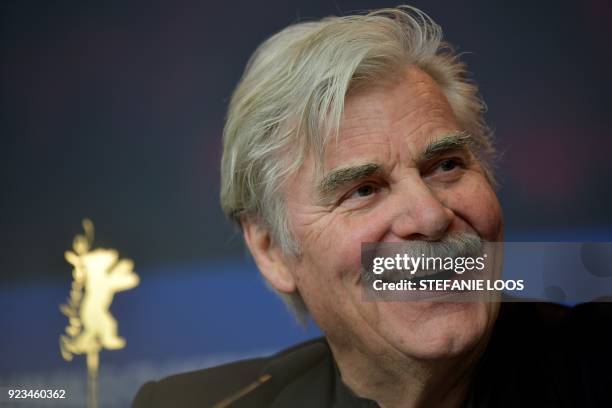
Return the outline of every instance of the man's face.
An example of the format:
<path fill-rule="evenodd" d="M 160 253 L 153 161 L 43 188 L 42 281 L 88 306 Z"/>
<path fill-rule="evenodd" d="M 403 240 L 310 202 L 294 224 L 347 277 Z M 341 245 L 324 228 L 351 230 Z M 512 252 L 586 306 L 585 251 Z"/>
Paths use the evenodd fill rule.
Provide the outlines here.
<path fill-rule="evenodd" d="M 473 233 L 488 241 L 502 241 L 502 219 L 499 203 L 483 170 L 467 147 L 431 148 L 442 140 L 463 131 L 442 91 L 428 75 L 416 67 L 409 67 L 400 82 L 392 86 L 381 86 L 349 97 L 346 102 L 338 140 L 331 140 L 325 154 L 323 172 L 316 174 L 313 156 L 307 159 L 303 167 L 288 183 L 285 190 L 289 224 L 301 248 L 301 256 L 289 261 L 294 281 L 312 315 L 336 349 L 354 349 L 371 354 L 401 353 L 417 358 L 440 358 L 456 356 L 474 347 L 492 325 L 498 308 L 494 303 L 448 303 L 429 301 L 372 302 L 363 300 L 360 279 L 361 242 L 403 242 L 409 240 L 436 241 L 453 232 Z"/>

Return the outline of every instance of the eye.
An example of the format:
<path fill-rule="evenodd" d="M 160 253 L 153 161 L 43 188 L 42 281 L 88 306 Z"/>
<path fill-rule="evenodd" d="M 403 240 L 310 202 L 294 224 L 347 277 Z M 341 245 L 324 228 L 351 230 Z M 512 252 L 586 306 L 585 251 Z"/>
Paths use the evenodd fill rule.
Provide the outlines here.
<path fill-rule="evenodd" d="M 465 159 L 458 157 L 447 157 L 441 159 L 433 164 L 424 174 L 424 175 L 433 180 L 444 182 L 449 182 L 457 180 L 462 177 L 464 171 L 467 167 Z"/>
<path fill-rule="evenodd" d="M 358 184 L 357 184 L 337 201 L 336 206 L 341 208 L 355 210 L 363 208 L 369 208 L 377 203 L 381 196 L 387 189 L 387 185 L 384 181 L 366 180 Z"/>
<path fill-rule="evenodd" d="M 442 171 L 447 172 L 451 171 L 461 164 L 459 162 L 457 159 L 451 158 L 453 159 L 447 159 L 442 161 L 439 166 Z"/>
<path fill-rule="evenodd" d="M 360 197 L 366 197 L 371 195 L 378 191 L 377 190 L 377 189 L 374 185 L 370 184 L 365 184 L 356 189 L 349 197 L 349 198 Z"/>
<path fill-rule="evenodd" d="M 380 188 L 377 184 L 373 183 L 366 183 L 368 184 L 363 184 L 356 188 L 345 196 L 341 201 L 348 202 L 355 200 L 362 200 L 370 197 L 380 192 Z"/>

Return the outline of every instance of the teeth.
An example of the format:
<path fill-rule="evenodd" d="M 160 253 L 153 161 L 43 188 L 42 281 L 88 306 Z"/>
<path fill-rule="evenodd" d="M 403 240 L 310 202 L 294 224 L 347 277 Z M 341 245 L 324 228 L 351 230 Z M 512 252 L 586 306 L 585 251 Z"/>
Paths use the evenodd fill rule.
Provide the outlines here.
<path fill-rule="evenodd" d="M 409 273 L 399 273 L 395 270 L 393 274 L 389 274 L 386 279 L 390 281 L 399 281 L 399 279 L 403 279 L 412 280 L 429 276 L 434 275 L 440 272 L 439 270 L 428 270 L 418 269 L 415 274 Z"/>
<path fill-rule="evenodd" d="M 421 269 L 417 271 L 417 273 L 413 276 L 423 277 L 433 275 L 439 272 L 440 271 L 434 270 L 423 270 Z"/>
<path fill-rule="evenodd" d="M 410 279 L 426 277 L 429 276 L 434 275 L 440 272 L 441 271 L 435 270 L 426 270 L 420 269 L 414 274 L 410 275 Z"/>
<path fill-rule="evenodd" d="M 406 277 L 409 281 L 416 278 L 420 278 L 428 276 L 433 275 L 439 272 L 440 271 L 434 270 L 426 270 L 420 269 L 415 272 L 417 273 L 407 275 Z"/>

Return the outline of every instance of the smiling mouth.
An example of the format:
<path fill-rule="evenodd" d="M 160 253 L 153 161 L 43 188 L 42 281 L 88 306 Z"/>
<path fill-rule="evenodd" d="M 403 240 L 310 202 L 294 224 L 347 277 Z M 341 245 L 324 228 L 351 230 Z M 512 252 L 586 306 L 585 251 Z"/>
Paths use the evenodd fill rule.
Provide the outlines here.
<path fill-rule="evenodd" d="M 461 279 L 462 275 L 457 274 L 454 270 L 451 269 L 447 270 L 420 270 L 413 274 L 406 274 L 405 271 L 389 271 L 385 273 L 381 280 L 388 283 L 397 283 L 403 280 L 407 280 L 418 285 L 420 281 L 427 280 L 438 280 Z"/>

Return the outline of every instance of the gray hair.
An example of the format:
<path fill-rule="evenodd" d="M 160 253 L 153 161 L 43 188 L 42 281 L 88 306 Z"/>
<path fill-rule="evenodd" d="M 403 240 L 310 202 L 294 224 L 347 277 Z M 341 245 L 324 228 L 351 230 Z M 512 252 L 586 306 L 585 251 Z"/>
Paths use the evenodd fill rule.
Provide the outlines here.
<path fill-rule="evenodd" d="M 280 186 L 299 169 L 311 151 L 320 167 L 324 151 L 330 137 L 337 134 L 346 98 L 349 93 L 382 82 L 394 82 L 407 65 L 415 65 L 432 77 L 446 96 L 461 126 L 475 138 L 474 151 L 490 179 L 494 151 L 490 132 L 483 119 L 485 105 L 478 95 L 476 85 L 466 78 L 466 68 L 450 45 L 442 41 L 442 30 L 428 15 L 413 7 L 402 6 L 392 9 L 382 9 L 365 14 L 326 18 L 320 21 L 294 24 L 277 33 L 261 44 L 250 59 L 243 75 L 231 99 L 223 137 L 223 153 L 221 165 L 221 204 L 225 214 L 239 225 L 243 220 L 251 220 L 268 229 L 272 239 L 287 255 L 299 256 L 299 243 L 294 239 L 287 218 Z M 300 293 L 281 295 L 300 321 L 304 321 L 307 312 Z"/>

